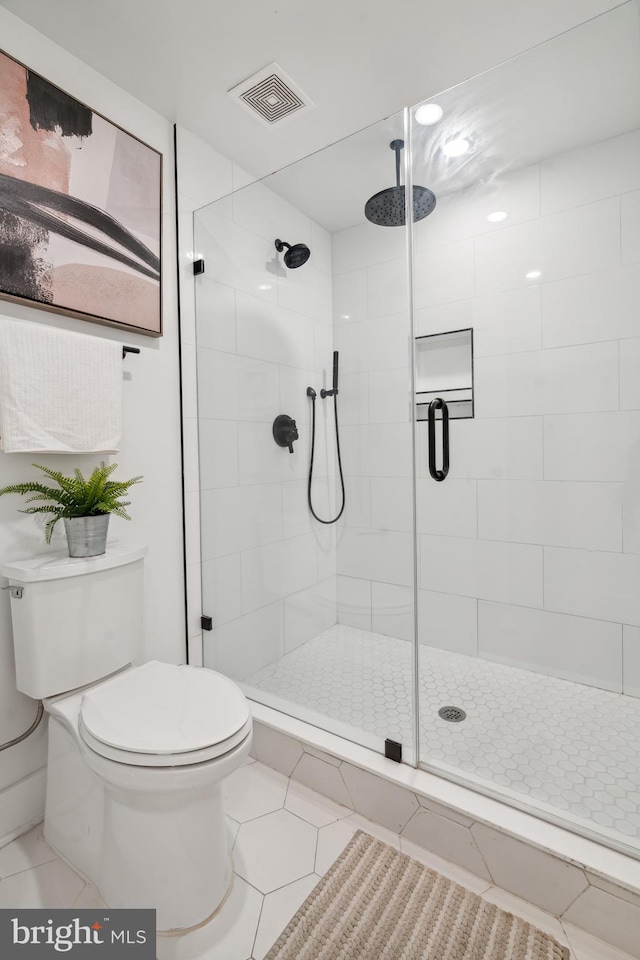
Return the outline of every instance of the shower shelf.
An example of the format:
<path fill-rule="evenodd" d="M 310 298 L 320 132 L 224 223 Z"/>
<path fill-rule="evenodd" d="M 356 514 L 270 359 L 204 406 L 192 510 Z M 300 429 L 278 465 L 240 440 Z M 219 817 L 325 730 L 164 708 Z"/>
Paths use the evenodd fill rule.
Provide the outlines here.
<path fill-rule="evenodd" d="M 473 329 L 458 330 L 417 337 L 416 342 L 416 419 L 426 420 L 430 402 L 438 397 L 445 401 L 449 409 L 449 416 L 453 419 L 470 418 L 474 417 L 473 380 Z M 436 411 L 436 418 L 441 418 L 441 411 Z"/>

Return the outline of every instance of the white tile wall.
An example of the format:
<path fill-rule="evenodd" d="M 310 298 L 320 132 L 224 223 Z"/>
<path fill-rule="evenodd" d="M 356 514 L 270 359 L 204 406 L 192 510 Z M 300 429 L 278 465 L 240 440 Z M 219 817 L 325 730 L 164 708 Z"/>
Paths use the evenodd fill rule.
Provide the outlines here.
<path fill-rule="evenodd" d="M 617 412 L 548 416 L 544 418 L 544 471 L 547 480 L 599 481 L 620 481 L 633 480 L 635 473 L 635 462 L 634 451 L 640 448 L 640 412 Z"/>
<path fill-rule="evenodd" d="M 611 483 L 554 481 L 479 480 L 478 485 L 478 536 L 485 539 L 575 547 L 591 550 L 620 551 L 622 547 L 622 518 L 620 488 L 618 484 Z"/>
<path fill-rule="evenodd" d="M 622 692 L 622 626 L 618 624 L 504 604 L 492 603 L 480 600 L 478 604 L 478 653 L 483 658 L 519 666 L 541 673 Z"/>
<path fill-rule="evenodd" d="M 418 618 L 419 642 L 445 650 L 470 656 L 478 656 L 477 632 L 477 599 L 453 594 L 435 592 L 427 589 L 421 589 L 418 593 Z"/>
<path fill-rule="evenodd" d="M 637 305 L 640 294 L 640 267 L 634 264 L 544 284 L 542 288 L 543 343 L 545 348 L 575 344 L 640 336 L 640 321 L 637 310 Z"/>
<path fill-rule="evenodd" d="M 337 580 L 338 622 L 364 630 L 371 630 L 371 581 L 354 577 L 338 576 Z"/>
<path fill-rule="evenodd" d="M 636 626 L 640 625 L 640 594 L 638 587 L 640 572 L 640 556 L 629 554 L 597 552 L 544 547 L 544 586 L 545 608 L 611 622 L 622 622 Z"/>
<path fill-rule="evenodd" d="M 371 588 L 372 631 L 380 634 L 406 640 L 413 640 L 414 631 L 413 598 L 413 592 L 410 587 L 372 581 Z"/>
<path fill-rule="evenodd" d="M 623 693 L 633 696 L 640 697 L 640 627 L 623 625 Z"/>
<path fill-rule="evenodd" d="M 620 408 L 624 410 L 631 409 L 635 410 L 640 409 L 640 337 L 622 340 L 619 344 L 620 397 Z"/>
<path fill-rule="evenodd" d="M 537 607 L 542 607 L 542 547 L 516 543 L 509 543 L 439 536 L 421 535 L 420 540 L 420 585 L 422 589 Z"/>

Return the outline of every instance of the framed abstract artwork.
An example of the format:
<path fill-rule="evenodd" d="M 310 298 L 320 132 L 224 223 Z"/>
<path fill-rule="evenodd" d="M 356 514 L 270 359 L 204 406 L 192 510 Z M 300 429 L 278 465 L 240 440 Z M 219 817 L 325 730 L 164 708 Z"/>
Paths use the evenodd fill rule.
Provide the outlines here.
<path fill-rule="evenodd" d="M 161 285 L 161 239 L 162 155 L 0 50 L 0 298 L 127 329 L 151 336 L 162 336 Z"/>

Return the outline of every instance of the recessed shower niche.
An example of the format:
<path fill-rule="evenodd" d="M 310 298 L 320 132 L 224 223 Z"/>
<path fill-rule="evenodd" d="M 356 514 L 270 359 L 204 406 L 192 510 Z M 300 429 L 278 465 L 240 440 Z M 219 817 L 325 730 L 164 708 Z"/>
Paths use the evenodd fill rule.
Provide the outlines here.
<path fill-rule="evenodd" d="M 472 418 L 474 414 L 473 385 L 473 329 L 469 328 L 460 330 L 416 337 L 416 379 L 415 383 L 417 420 L 427 420 L 430 402 L 437 398 L 446 401 L 450 419 Z M 436 413 L 436 419 L 441 418 L 442 414 L 440 409 Z"/>

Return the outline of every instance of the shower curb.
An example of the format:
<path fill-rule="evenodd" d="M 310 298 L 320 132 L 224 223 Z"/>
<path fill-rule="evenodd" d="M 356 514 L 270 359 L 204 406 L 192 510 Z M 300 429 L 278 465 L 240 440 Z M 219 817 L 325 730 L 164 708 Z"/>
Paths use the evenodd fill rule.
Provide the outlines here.
<path fill-rule="evenodd" d="M 622 951 L 635 956 L 640 942 L 640 860 L 575 833 L 429 772 L 393 762 L 374 751 L 347 741 L 265 706 L 253 702 L 254 728 L 253 757 L 266 765 L 399 834 L 403 838 L 571 924 Z"/>

